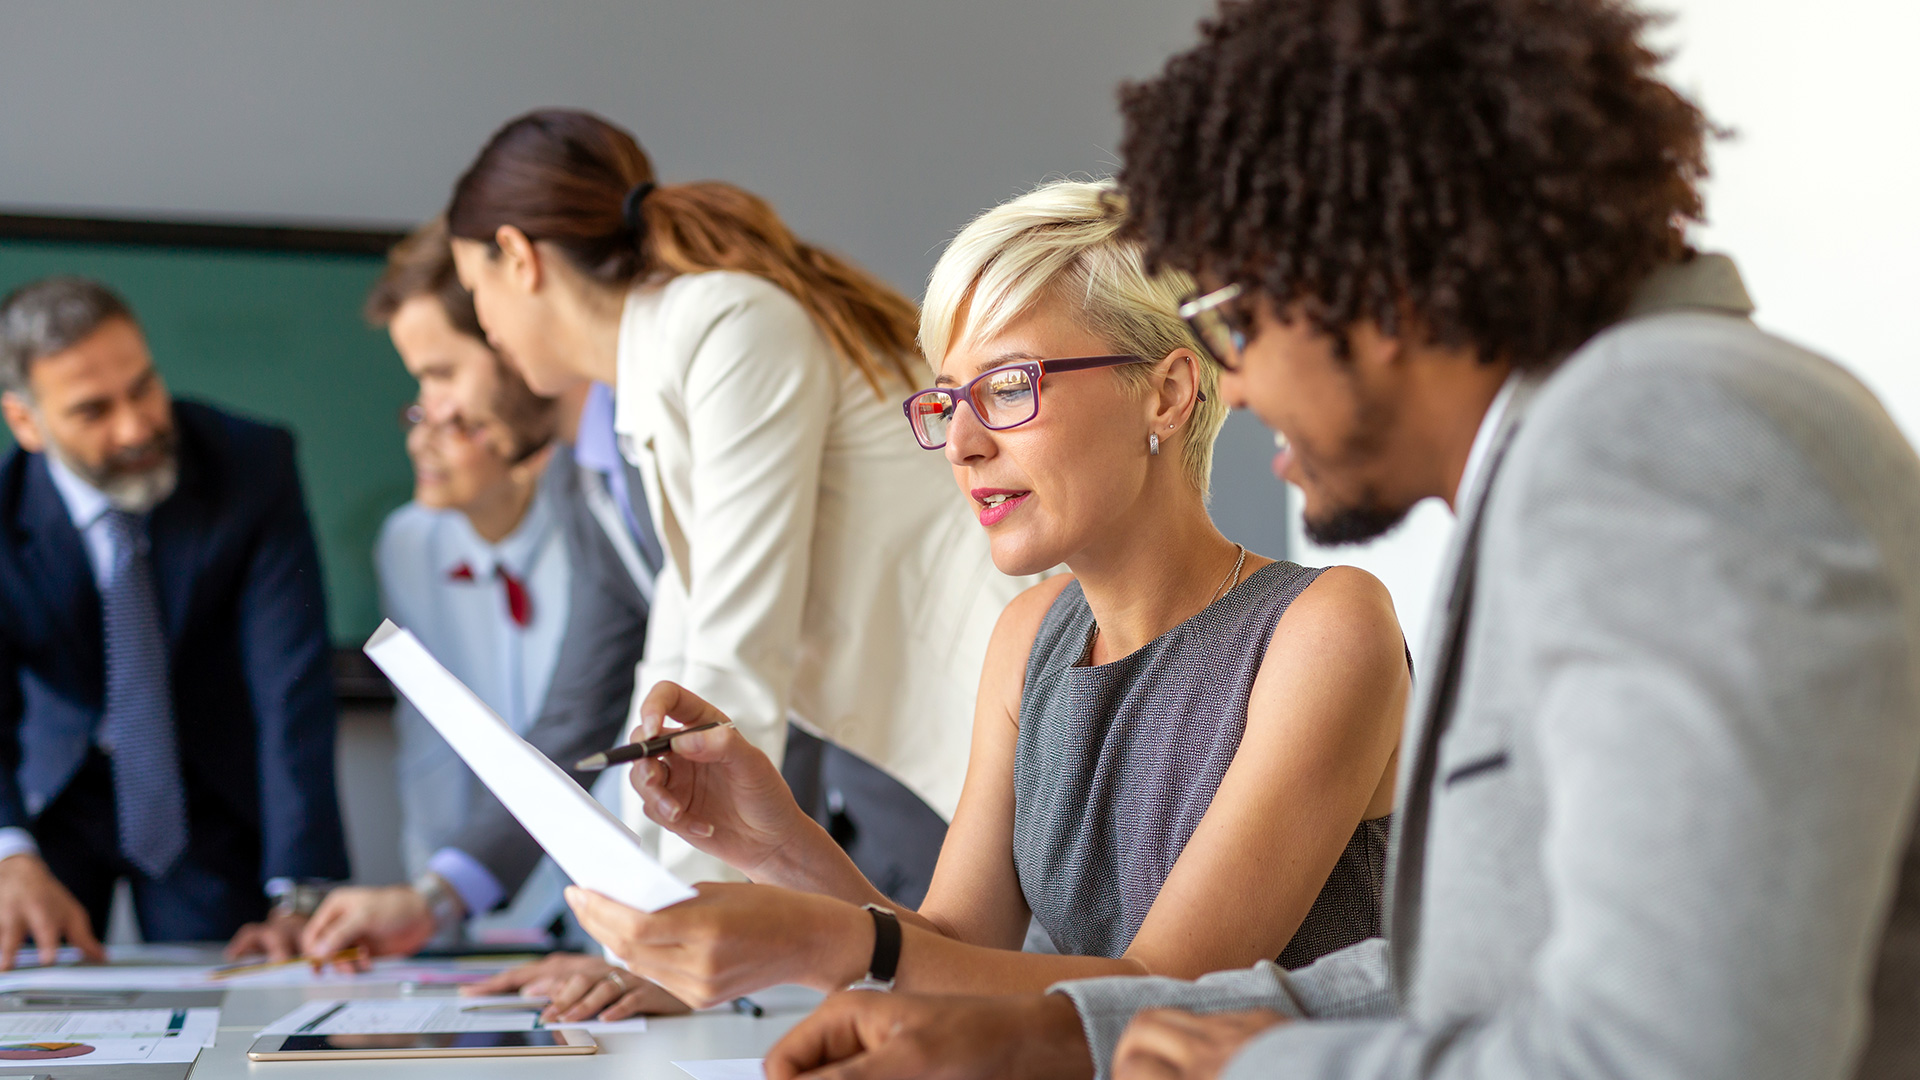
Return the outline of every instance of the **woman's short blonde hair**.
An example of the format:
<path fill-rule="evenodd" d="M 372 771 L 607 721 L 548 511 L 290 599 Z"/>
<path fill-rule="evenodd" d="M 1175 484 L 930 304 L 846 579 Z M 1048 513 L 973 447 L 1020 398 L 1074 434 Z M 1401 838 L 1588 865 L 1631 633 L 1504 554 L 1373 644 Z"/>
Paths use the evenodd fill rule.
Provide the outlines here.
<path fill-rule="evenodd" d="M 1136 354 L 1156 360 L 1182 348 L 1196 352 L 1199 386 L 1205 398 L 1194 407 L 1180 445 L 1183 469 L 1203 498 L 1208 492 L 1214 443 L 1227 413 L 1218 391 L 1218 374 L 1176 309 L 1194 284 L 1186 274 L 1171 270 L 1148 274 L 1139 245 L 1118 238 L 1125 212 L 1124 199 L 1110 182 L 1053 182 L 983 213 L 966 226 L 945 250 L 931 274 L 921 314 L 919 341 L 929 363 L 937 370 L 959 333 L 974 341 L 995 335 L 1045 299 L 1060 298 L 1077 304 L 1084 325 L 1107 340 L 1115 353 Z M 1134 365 L 1111 369 L 1131 387 L 1144 391 L 1150 384 L 1151 368 Z M 964 307 L 968 326 L 957 326 Z"/>

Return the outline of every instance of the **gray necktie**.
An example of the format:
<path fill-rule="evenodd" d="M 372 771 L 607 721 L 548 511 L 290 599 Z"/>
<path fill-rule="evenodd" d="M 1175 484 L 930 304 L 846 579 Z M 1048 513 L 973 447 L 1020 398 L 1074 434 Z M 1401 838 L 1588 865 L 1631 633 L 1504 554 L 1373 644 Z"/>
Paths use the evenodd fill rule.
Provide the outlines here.
<path fill-rule="evenodd" d="M 129 862 L 150 878 L 162 878 L 177 862 L 187 845 L 186 806 L 172 706 L 168 654 L 149 557 L 146 531 L 141 517 L 111 509 L 105 516 L 114 547 L 114 575 L 102 591 L 106 686 L 100 745 L 111 757 L 120 850 Z"/>

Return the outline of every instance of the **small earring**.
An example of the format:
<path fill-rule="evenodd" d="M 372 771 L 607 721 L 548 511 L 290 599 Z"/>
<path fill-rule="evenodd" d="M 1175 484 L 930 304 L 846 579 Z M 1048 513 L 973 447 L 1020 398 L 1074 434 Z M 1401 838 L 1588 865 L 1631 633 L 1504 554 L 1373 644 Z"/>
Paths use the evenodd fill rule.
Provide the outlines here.
<path fill-rule="evenodd" d="M 1150 455 L 1158 456 L 1159 452 L 1159 438 L 1157 433 L 1149 433 L 1149 447 Z"/>

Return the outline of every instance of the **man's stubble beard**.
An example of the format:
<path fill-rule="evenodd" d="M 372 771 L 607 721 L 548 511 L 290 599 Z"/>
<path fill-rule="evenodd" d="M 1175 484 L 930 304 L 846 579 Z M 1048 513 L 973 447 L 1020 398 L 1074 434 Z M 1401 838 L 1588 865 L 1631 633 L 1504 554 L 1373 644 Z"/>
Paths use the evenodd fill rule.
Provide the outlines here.
<path fill-rule="evenodd" d="M 1386 534 L 1400 524 L 1412 510 L 1412 506 L 1394 506 L 1386 502 L 1374 485 L 1365 485 L 1353 500 L 1317 516 L 1303 514 L 1304 533 L 1312 543 L 1325 547 L 1363 544 Z M 1375 401 L 1362 399 L 1357 411 L 1356 430 L 1342 445 L 1336 459 L 1338 463 L 1360 465 L 1381 455 L 1389 431 L 1397 418 L 1397 408 Z M 1310 472 L 1325 473 L 1320 468 Z"/>

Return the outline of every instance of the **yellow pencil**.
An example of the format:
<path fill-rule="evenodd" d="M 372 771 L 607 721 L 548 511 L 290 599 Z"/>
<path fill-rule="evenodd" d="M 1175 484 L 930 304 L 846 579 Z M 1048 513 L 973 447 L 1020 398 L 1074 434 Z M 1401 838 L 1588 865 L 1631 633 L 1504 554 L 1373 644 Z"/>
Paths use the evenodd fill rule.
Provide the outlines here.
<path fill-rule="evenodd" d="M 353 946 L 322 959 L 313 959 L 302 957 L 281 961 L 249 962 L 217 968 L 210 973 L 209 978 L 216 980 L 298 964 L 310 964 L 316 974 L 329 965 L 358 962 L 369 958 L 369 952 L 362 946 Z"/>

